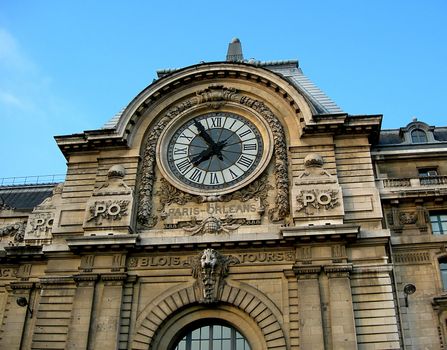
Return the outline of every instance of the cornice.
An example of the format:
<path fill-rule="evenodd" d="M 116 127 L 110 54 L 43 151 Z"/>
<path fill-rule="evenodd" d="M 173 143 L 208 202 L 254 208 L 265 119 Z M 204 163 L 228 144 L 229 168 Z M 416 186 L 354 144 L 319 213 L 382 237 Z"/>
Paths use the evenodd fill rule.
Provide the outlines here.
<path fill-rule="evenodd" d="M 344 224 L 338 225 L 323 225 L 307 226 L 285 227 L 281 228 L 281 232 L 284 237 L 294 237 L 302 241 L 310 241 L 341 240 L 345 240 L 354 241 L 358 238 L 360 231 L 360 226 Z"/>
<path fill-rule="evenodd" d="M 341 113 L 339 114 L 332 114 L 314 115 L 311 121 L 308 122 L 303 125 L 303 136 L 308 136 L 318 134 L 351 135 L 357 134 L 368 135 L 371 143 L 378 143 L 382 119 L 382 115 L 349 115 L 346 113 Z"/>
<path fill-rule="evenodd" d="M 196 65 L 177 70 L 155 81 L 134 98 L 125 109 L 121 116 L 116 129 L 105 129 L 86 131 L 82 133 L 55 137 L 57 143 L 65 156 L 73 152 L 90 151 L 110 147 L 129 147 L 129 140 L 135 126 L 146 111 L 166 95 L 171 93 L 180 87 L 203 81 L 215 84 L 225 79 L 241 79 L 263 85 L 286 101 L 298 115 L 300 108 L 292 95 L 301 94 L 293 84 L 289 82 L 282 76 L 265 68 L 243 63 L 214 62 Z"/>

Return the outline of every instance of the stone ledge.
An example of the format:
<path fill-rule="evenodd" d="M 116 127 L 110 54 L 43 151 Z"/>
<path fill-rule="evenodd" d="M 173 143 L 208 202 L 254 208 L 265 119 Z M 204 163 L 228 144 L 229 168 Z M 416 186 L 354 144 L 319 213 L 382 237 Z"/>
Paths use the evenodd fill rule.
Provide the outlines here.
<path fill-rule="evenodd" d="M 124 247 L 129 248 L 135 246 L 138 240 L 137 235 L 132 235 L 124 235 L 114 236 L 110 235 L 104 236 L 92 236 L 74 237 L 66 238 L 67 246 L 72 250 L 82 250 L 86 249 L 99 248 L 107 249 L 108 248 L 120 248 Z"/>
<path fill-rule="evenodd" d="M 296 237 L 301 239 L 299 240 L 305 240 L 309 241 L 313 240 L 320 241 L 338 239 L 356 240 L 360 232 L 360 226 L 355 225 L 339 224 L 333 225 L 322 225 L 308 226 L 286 227 L 282 228 L 281 232 L 284 237 Z"/>

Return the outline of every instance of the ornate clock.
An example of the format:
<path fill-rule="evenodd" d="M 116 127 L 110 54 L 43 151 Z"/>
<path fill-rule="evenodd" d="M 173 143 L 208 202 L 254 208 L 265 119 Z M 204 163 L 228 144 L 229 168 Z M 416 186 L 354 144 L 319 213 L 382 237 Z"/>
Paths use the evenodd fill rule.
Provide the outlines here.
<path fill-rule="evenodd" d="M 265 169 L 272 154 L 272 139 L 269 129 L 264 121 L 254 116 L 243 116 L 230 112 L 213 112 L 173 121 L 169 124 L 162 134 L 158 143 L 158 164 L 164 176 L 175 186 L 187 192 L 200 195 L 219 195 L 241 188 L 250 182 Z"/>

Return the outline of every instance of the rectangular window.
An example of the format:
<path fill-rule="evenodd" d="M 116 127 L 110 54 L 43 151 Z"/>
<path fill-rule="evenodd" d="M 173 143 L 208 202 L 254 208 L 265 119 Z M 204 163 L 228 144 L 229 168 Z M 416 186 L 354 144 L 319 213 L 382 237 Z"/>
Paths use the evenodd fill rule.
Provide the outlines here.
<path fill-rule="evenodd" d="M 418 169 L 419 177 L 425 177 L 436 176 L 438 175 L 437 170 L 437 168 L 433 167 L 429 167 L 431 168 L 420 168 Z"/>
<path fill-rule="evenodd" d="M 430 220 L 432 229 L 432 233 L 436 235 L 440 235 L 447 234 L 447 211 L 446 213 L 442 212 L 444 213 L 435 213 L 437 214 L 430 213 Z"/>
<path fill-rule="evenodd" d="M 439 265 L 440 267 L 441 277 L 443 285 L 443 289 L 446 290 L 447 290 L 447 263 L 444 262 L 440 262 Z"/>

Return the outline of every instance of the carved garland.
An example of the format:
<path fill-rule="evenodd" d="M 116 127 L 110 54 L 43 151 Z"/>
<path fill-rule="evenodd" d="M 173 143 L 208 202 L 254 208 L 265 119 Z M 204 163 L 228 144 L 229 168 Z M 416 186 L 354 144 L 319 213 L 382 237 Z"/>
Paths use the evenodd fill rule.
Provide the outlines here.
<path fill-rule="evenodd" d="M 143 157 L 141 184 L 139 190 L 138 223 L 152 228 L 157 222 L 157 218 L 153 213 L 152 202 L 153 188 L 155 180 L 156 146 L 158 140 L 163 130 L 171 120 L 186 110 L 196 105 L 207 103 L 214 104 L 220 101 L 232 101 L 248 107 L 259 113 L 265 120 L 272 130 L 274 141 L 275 171 L 275 179 L 277 191 L 277 195 L 275 201 L 275 208 L 269 209 L 269 218 L 273 221 L 278 221 L 284 219 L 289 213 L 288 193 L 289 188 L 287 150 L 285 140 L 284 130 L 282 125 L 274 114 L 263 102 L 238 94 L 236 89 L 232 88 L 226 88 L 220 85 L 210 85 L 207 89 L 197 92 L 196 96 L 169 109 L 159 122 L 155 125 L 150 133 L 145 146 Z"/>

